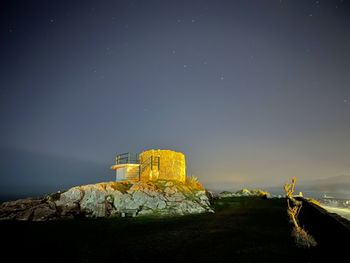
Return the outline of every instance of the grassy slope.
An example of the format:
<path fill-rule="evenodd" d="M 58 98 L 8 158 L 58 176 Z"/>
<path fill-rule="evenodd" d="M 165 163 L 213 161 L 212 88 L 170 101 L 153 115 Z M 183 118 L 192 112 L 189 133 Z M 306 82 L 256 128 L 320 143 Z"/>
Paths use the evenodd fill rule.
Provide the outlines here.
<path fill-rule="evenodd" d="M 306 260 L 312 256 L 312 251 L 305 251 L 296 248 L 290 235 L 291 227 L 287 220 L 285 208 L 285 199 L 275 199 L 263 200 L 259 198 L 226 198 L 215 203 L 216 214 L 193 215 L 173 218 L 155 218 L 157 217 L 72 220 L 37 223 L 29 222 L 0 222 L 1 239 L 6 242 L 1 248 L 14 258 L 24 257 L 28 263 L 29 258 L 42 259 L 48 262 L 62 262 L 68 259 L 77 259 L 77 262 L 91 262 L 109 260 L 109 262 L 122 262 L 151 260 L 156 261 L 208 261 L 226 259 L 236 262 L 248 262 L 253 261 L 268 262 L 291 262 L 300 257 Z"/>

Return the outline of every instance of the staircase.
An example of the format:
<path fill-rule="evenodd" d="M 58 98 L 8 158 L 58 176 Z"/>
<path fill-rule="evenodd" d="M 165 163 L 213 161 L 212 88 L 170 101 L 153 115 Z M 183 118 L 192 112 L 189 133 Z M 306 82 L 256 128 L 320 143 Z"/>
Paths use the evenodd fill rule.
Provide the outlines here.
<path fill-rule="evenodd" d="M 159 177 L 160 163 L 160 157 L 158 156 L 151 156 L 145 160 L 141 163 L 140 164 L 139 174 L 139 178 L 141 178 L 141 175 L 145 174 L 149 169 L 149 179 L 151 180 L 155 180 Z"/>
<path fill-rule="evenodd" d="M 138 171 L 138 178 L 140 181 L 141 177 L 147 177 L 147 173 L 150 180 L 155 180 L 158 178 L 160 169 L 160 157 L 158 156 L 149 156 L 145 161 L 141 162 L 138 154 L 124 153 L 120 154 L 117 154 L 116 159 L 116 163 L 117 165 L 122 164 L 139 164 Z"/>

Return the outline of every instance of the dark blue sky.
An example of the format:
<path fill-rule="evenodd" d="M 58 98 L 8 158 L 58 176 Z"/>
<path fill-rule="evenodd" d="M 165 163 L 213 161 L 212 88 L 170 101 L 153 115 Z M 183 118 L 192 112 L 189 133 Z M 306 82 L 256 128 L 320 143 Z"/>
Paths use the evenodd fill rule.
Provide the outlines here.
<path fill-rule="evenodd" d="M 0 191 L 4 193 L 43 192 L 73 185 L 114 179 L 113 172 L 109 170 L 116 152 L 136 152 L 151 148 L 162 148 L 178 150 L 187 154 L 188 173 L 196 175 L 207 187 L 220 188 L 281 184 L 293 176 L 306 179 L 350 174 L 350 1 L 267 0 L 234 1 L 2 1 L 1 6 L 0 64 L 1 68 L 0 97 L 0 146 L 1 150 Z"/>

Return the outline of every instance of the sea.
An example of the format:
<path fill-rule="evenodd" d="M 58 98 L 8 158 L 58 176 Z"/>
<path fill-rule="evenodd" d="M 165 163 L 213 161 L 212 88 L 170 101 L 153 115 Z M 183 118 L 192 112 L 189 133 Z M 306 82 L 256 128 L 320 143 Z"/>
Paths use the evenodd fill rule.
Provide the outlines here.
<path fill-rule="evenodd" d="M 303 191 L 302 193 L 303 197 L 312 198 L 318 201 L 322 207 L 331 213 L 334 213 L 350 221 L 350 192 L 331 192 L 309 191 Z M 283 197 L 285 194 L 280 191 L 281 190 L 275 191 L 272 188 L 271 194 L 276 197 Z"/>

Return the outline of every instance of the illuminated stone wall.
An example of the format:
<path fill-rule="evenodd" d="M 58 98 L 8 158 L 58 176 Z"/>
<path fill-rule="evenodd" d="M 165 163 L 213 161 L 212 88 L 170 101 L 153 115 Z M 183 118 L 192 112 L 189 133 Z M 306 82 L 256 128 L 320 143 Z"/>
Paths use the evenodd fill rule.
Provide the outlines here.
<path fill-rule="evenodd" d="M 121 164 L 119 165 L 115 165 L 111 167 L 113 168 L 111 169 L 116 170 L 116 181 L 131 180 L 138 181 L 139 179 L 139 164 Z"/>
<path fill-rule="evenodd" d="M 174 180 L 182 182 L 185 182 L 186 178 L 186 166 L 185 155 L 182 153 L 169 150 L 152 150 L 154 149 L 142 152 L 139 156 L 141 164 L 147 161 L 150 156 L 155 156 L 153 157 L 160 156 L 160 168 L 158 172 L 158 170 L 156 161 L 155 163 L 154 161 L 153 170 L 151 170 L 150 165 L 142 167 L 141 165 L 141 180 Z"/>

